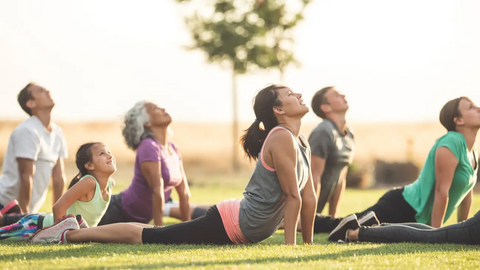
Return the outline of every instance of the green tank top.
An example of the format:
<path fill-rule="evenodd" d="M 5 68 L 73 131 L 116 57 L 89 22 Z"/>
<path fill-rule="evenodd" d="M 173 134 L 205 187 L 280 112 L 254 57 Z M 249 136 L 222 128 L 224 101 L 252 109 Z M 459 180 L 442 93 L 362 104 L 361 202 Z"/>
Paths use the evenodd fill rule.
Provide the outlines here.
<path fill-rule="evenodd" d="M 94 178 L 96 183 L 94 196 L 90 201 L 86 202 L 81 201 L 77 200 L 67 209 L 67 214 L 77 215 L 81 215 L 90 227 L 94 227 L 98 224 L 105 213 L 108 207 L 111 198 L 112 188 L 112 180 L 109 180 L 108 185 L 108 195 L 107 200 L 103 200 L 101 193 L 100 186 L 98 182 L 93 175 L 85 175 L 78 181 L 82 181 L 85 177 L 90 177 Z M 51 226 L 54 222 L 52 212 L 44 218 L 43 227 Z"/>
<path fill-rule="evenodd" d="M 418 179 L 410 185 L 405 186 L 403 193 L 404 199 L 416 210 L 416 222 L 431 225 L 431 216 L 434 202 L 436 178 L 435 177 L 435 160 L 436 150 L 440 147 L 447 147 L 455 156 L 458 160 L 458 164 L 455 170 L 453 180 L 449 192 L 448 202 L 444 220 L 443 222 L 447 221 L 450 216 L 459 205 L 474 186 L 477 180 L 478 163 L 473 170 L 470 160 L 468 156 L 467 146 L 465 138 L 461 133 L 451 131 L 438 139 L 430 151 Z M 478 160 L 477 150 L 475 146 L 473 152 L 476 160 Z"/>

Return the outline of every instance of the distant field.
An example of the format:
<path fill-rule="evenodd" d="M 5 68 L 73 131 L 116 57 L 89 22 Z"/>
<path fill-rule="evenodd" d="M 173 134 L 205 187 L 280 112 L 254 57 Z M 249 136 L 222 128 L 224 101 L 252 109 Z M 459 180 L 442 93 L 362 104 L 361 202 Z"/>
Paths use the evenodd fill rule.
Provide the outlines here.
<path fill-rule="evenodd" d="M 356 147 L 354 162 L 364 165 L 371 164 L 376 158 L 388 161 L 405 161 L 409 159 L 422 166 L 424 160 L 435 140 L 444 133 L 444 129 L 438 123 L 411 123 L 361 124 L 351 123 L 350 126 L 355 135 Z M 215 124 L 177 123 L 173 122 L 172 127 L 175 135 L 170 139 L 177 144 L 181 151 L 187 170 L 191 171 L 214 172 L 228 172 L 231 168 L 232 138 L 230 124 Z M 121 122 L 93 122 L 91 123 L 57 123 L 63 128 L 69 148 L 69 157 L 66 163 L 72 163 L 77 148 L 83 143 L 89 141 L 100 141 L 105 142 L 116 156 L 120 170 L 124 167 L 131 171 L 131 165 L 134 160 L 134 153 L 125 146 L 121 132 Z M 2 160 L 5 152 L 10 134 L 19 122 L 5 121 L 0 121 L 0 160 Z M 249 172 L 253 165 L 243 158 L 243 154 L 238 147 L 242 168 Z M 317 123 L 307 123 L 302 126 L 302 132 L 308 136 Z M 248 123 L 241 123 L 240 130 L 248 128 Z M 411 139 L 410 148 L 406 147 Z"/>

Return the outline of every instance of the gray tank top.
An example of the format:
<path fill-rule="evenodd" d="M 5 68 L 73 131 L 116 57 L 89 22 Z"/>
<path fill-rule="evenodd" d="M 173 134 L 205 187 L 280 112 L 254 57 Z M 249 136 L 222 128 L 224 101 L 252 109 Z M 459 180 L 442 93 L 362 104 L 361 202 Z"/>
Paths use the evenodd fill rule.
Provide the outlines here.
<path fill-rule="evenodd" d="M 246 238 L 253 242 L 259 242 L 273 235 L 282 223 L 284 219 L 285 207 L 286 199 L 278 179 L 276 172 L 268 170 L 262 163 L 263 147 L 257 161 L 255 169 L 245 189 L 244 196 L 240 204 L 239 223 L 241 231 Z M 300 194 L 302 193 L 309 177 L 310 167 L 308 143 L 303 138 L 302 142 L 308 147 L 305 147 L 297 141 L 294 135 L 286 127 L 278 126 L 289 131 L 297 144 L 297 182 Z M 268 134 L 270 135 L 276 127 Z"/>

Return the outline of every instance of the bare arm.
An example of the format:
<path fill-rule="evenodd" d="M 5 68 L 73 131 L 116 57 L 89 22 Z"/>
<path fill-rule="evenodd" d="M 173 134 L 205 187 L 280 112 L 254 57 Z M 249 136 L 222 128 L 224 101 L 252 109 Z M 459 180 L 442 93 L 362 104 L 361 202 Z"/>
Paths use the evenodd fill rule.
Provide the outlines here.
<path fill-rule="evenodd" d="M 180 185 L 179 184 L 176 188 L 179 198 L 180 208 L 181 221 L 187 221 L 191 219 L 190 214 L 190 204 L 189 200 L 191 196 L 191 195 L 185 172 L 183 167 L 182 163 L 180 168 L 183 176 L 183 180 Z"/>
<path fill-rule="evenodd" d="M 19 172 L 20 180 L 20 185 L 19 206 L 23 214 L 29 213 L 30 202 L 33 183 L 33 177 L 35 169 L 35 165 L 34 160 L 30 159 L 21 158 L 17 158 Z"/>
<path fill-rule="evenodd" d="M 329 215 L 333 217 L 336 217 L 338 212 L 339 212 L 339 204 L 340 202 L 346 187 L 346 176 L 348 171 L 348 167 L 347 167 L 341 172 L 340 176 L 340 180 L 338 185 L 329 202 Z"/>
<path fill-rule="evenodd" d="M 300 223 L 301 227 L 303 242 L 306 244 L 313 244 L 313 232 L 314 222 L 317 205 L 317 198 L 315 194 L 311 172 L 308 181 L 303 191 L 302 196 L 301 219 Z"/>
<path fill-rule="evenodd" d="M 163 222 L 164 200 L 164 183 L 161 174 L 161 165 L 159 162 L 149 161 L 145 161 L 140 164 L 141 170 L 143 175 L 147 181 L 149 186 L 152 191 L 152 208 L 154 224 L 158 226 L 163 226 Z"/>
<path fill-rule="evenodd" d="M 266 143 L 266 150 L 270 157 L 267 157 L 273 165 L 280 183 L 283 192 L 286 198 L 285 217 L 284 225 L 285 243 L 288 245 L 296 245 L 296 239 L 297 223 L 298 221 L 302 203 L 297 184 L 296 167 L 296 151 L 292 137 L 288 131 L 284 130 L 279 130 L 272 133 L 269 140 Z"/>
<path fill-rule="evenodd" d="M 457 212 L 457 218 L 458 222 L 461 222 L 468 219 L 469 215 L 469 214 L 473 200 L 473 188 L 466 196 L 463 200 L 462 202 L 459 206 Z"/>
<path fill-rule="evenodd" d="M 66 215 L 67 209 L 76 201 L 83 198 L 86 202 L 92 199 L 94 195 L 96 184 L 96 180 L 92 177 L 86 177 L 77 183 L 72 187 L 65 192 L 56 202 L 53 207 L 53 213 L 55 221 L 61 218 Z"/>
<path fill-rule="evenodd" d="M 321 178 L 323 174 L 325 166 L 326 159 L 324 159 L 314 155 L 312 155 L 311 164 L 312 164 L 311 168 L 312 172 L 312 177 L 314 189 L 317 198 L 317 200 L 320 195 L 321 185 Z"/>
<path fill-rule="evenodd" d="M 446 211 L 448 203 L 448 197 L 450 188 L 452 183 L 455 170 L 458 164 L 458 160 L 452 152 L 448 148 L 444 147 L 440 147 L 436 150 L 435 161 L 435 179 L 436 177 L 435 189 L 434 202 L 432 211 L 431 222 L 431 226 L 436 228 L 440 228 L 442 226 Z"/>
<path fill-rule="evenodd" d="M 52 174 L 52 203 L 55 204 L 62 195 L 63 193 L 66 180 L 66 177 L 64 171 L 64 166 L 63 159 L 59 157 L 56 164 L 53 169 Z"/>

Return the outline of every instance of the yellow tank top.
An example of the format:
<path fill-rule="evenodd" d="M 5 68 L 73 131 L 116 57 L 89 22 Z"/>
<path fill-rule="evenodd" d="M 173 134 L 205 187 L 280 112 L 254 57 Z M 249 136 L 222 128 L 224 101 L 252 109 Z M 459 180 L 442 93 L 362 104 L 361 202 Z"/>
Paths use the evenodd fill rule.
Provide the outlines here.
<path fill-rule="evenodd" d="M 86 202 L 81 201 L 77 200 L 67 209 L 67 214 L 77 215 L 81 215 L 90 227 L 94 227 L 98 224 L 105 213 L 108 207 L 111 198 L 112 188 L 112 180 L 110 179 L 108 183 L 108 195 L 107 200 L 103 200 L 101 193 L 100 186 L 98 182 L 93 175 L 85 175 L 78 181 L 80 181 L 87 177 L 91 177 L 95 179 L 96 183 L 94 196 L 90 201 Z M 43 227 L 53 225 L 53 214 L 49 213 L 44 219 L 43 223 Z"/>

